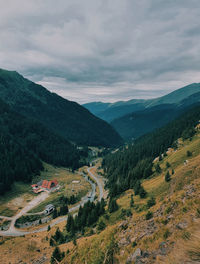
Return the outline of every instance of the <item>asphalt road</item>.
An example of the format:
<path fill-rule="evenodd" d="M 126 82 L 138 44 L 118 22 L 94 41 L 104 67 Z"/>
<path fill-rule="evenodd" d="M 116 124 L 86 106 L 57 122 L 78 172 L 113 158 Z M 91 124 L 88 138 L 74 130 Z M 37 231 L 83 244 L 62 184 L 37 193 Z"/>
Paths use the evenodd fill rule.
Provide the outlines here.
<path fill-rule="evenodd" d="M 99 190 L 99 200 L 100 202 L 103 197 L 103 187 L 100 180 L 91 172 L 91 168 L 92 169 L 95 167 L 91 167 L 87 169 L 88 172 L 91 178 L 97 183 Z"/>
<path fill-rule="evenodd" d="M 15 223 L 18 218 L 25 214 L 35 206 L 47 198 L 48 194 L 49 193 L 42 193 L 35 198 L 22 209 L 18 214 L 8 220 L 12 219 L 11 222 L 9 229 L 5 231 L 0 231 L 0 236 L 25 236 L 23 235 L 38 233 L 47 230 L 49 225 L 52 227 L 59 223 L 60 223 L 67 220 L 67 216 L 60 217 L 54 220 L 49 224 L 41 228 L 35 230 L 29 231 L 25 231 L 15 228 Z M 80 206 L 82 206 L 89 200 L 93 202 L 96 194 L 96 184 L 95 184 L 82 174 L 85 178 L 91 185 L 92 189 L 91 191 L 90 198 L 88 198 L 88 196 L 83 197 L 79 204 L 69 209 L 69 212 L 72 213 L 78 210 Z M 90 171 L 93 167 L 87 169 L 88 172 L 91 178 L 97 183 L 99 190 L 100 193 L 99 198 L 99 202 L 103 197 L 103 187 L 101 183 L 97 177 Z M 1 215 L 0 218 L 4 218 Z"/>

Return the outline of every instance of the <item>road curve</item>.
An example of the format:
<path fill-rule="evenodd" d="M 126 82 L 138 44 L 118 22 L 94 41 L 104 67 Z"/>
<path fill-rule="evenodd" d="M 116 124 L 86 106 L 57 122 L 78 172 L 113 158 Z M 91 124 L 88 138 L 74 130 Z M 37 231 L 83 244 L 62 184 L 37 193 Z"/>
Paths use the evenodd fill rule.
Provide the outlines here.
<path fill-rule="evenodd" d="M 97 184 L 99 189 L 99 200 L 100 202 L 103 197 L 103 187 L 100 181 L 91 171 L 91 168 L 92 170 L 95 166 L 88 168 L 87 170 L 91 178 L 95 181 L 96 181 Z"/>
<path fill-rule="evenodd" d="M 15 236 L 13 237 L 19 236 L 23 236 L 28 234 L 32 234 L 42 232 L 47 230 L 49 225 L 52 227 L 61 222 L 66 221 L 68 216 L 59 217 L 59 218 L 53 220 L 52 222 L 45 226 L 41 228 L 30 231 L 25 231 L 15 228 L 15 222 L 17 219 L 28 211 L 30 211 L 26 209 L 29 208 L 28 205 L 20 211 L 16 216 L 12 217 L 11 225 L 10 226 L 8 230 L 4 231 L 0 231 L 0 236 Z M 94 201 L 95 196 L 96 192 L 96 185 L 92 182 L 86 177 L 86 179 L 91 185 L 92 189 L 91 194 L 91 198 L 86 197 L 88 196 L 83 197 L 80 203 L 73 207 L 69 209 L 69 212 L 72 213 L 79 209 L 79 207 L 84 205 L 88 200 L 93 201 Z M 97 177 L 91 172 L 90 171 L 90 170 L 95 167 L 90 167 L 92 168 L 88 168 L 88 172 L 91 178 L 97 183 L 100 193 L 99 198 L 99 202 L 103 197 L 103 188 L 101 183 Z M 32 200 L 30 203 L 32 204 Z M 36 199 L 38 197 L 37 195 Z M 1 215 L 0 217 L 1 219 Z"/>

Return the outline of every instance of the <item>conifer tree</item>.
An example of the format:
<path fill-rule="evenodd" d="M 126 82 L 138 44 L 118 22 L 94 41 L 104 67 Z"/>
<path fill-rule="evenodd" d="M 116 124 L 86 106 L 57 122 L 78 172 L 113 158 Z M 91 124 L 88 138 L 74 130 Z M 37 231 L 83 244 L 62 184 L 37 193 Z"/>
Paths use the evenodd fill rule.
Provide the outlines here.
<path fill-rule="evenodd" d="M 60 247 L 56 247 L 53 252 L 51 258 L 51 264 L 53 264 L 57 263 L 57 260 L 59 262 L 63 259 L 64 255 L 64 251 L 62 254 L 61 252 L 59 248 Z"/>
<path fill-rule="evenodd" d="M 117 199 L 111 198 L 109 202 L 108 209 L 110 213 L 114 212 L 118 210 L 118 206 L 116 200 Z"/>
<path fill-rule="evenodd" d="M 168 170 L 165 176 L 165 181 L 168 182 L 172 179 L 171 178 L 169 171 Z"/>
<path fill-rule="evenodd" d="M 133 194 L 131 194 L 130 207 L 133 207 L 134 205 Z"/>

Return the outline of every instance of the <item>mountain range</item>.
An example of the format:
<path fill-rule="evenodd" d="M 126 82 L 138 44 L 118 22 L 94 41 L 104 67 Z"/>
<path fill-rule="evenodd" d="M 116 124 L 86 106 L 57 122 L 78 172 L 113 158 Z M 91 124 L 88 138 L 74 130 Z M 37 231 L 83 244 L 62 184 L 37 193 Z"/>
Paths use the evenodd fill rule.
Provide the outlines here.
<path fill-rule="evenodd" d="M 38 175 L 43 168 L 43 161 L 56 166 L 63 166 L 75 169 L 82 166 L 86 163 L 85 157 L 88 155 L 87 148 L 78 148 L 77 144 L 84 145 L 111 147 L 116 146 L 122 142 L 122 140 L 116 131 L 106 122 L 96 117 L 83 107 L 76 103 L 67 100 L 28 80 L 16 72 L 7 71 L 1 69 L 0 72 L 0 166 L 0 196 L 11 188 L 14 181 L 30 182 L 33 176 Z"/>
<path fill-rule="evenodd" d="M 76 144 L 98 146 L 104 146 L 108 147 L 120 144 L 122 140 L 118 134 L 109 124 L 95 116 L 86 109 L 77 103 L 65 99 L 54 93 L 52 93 L 42 86 L 30 81 L 15 71 L 7 71 L 0 68 L 0 98 L 8 104 L 12 110 L 25 116 L 36 120 L 40 122 L 50 130 L 64 138 Z"/>
<path fill-rule="evenodd" d="M 97 102 L 86 104 L 84 106 L 98 116 L 110 122 L 110 123 L 122 137 L 126 140 L 134 139 L 139 137 L 160 127 L 179 116 L 181 114 L 194 104 L 200 102 L 200 84 L 195 83 L 190 85 L 186 86 L 160 98 L 145 100 L 141 99 L 141 100 L 134 99 L 123 103 L 123 101 L 110 104 L 106 103 Z"/>
<path fill-rule="evenodd" d="M 173 92 L 161 97 L 152 99 L 134 99 L 127 101 L 120 101 L 113 103 L 94 102 L 83 104 L 84 107 L 100 118 L 107 121 L 108 122 L 110 122 L 127 114 L 138 111 L 155 106 L 163 104 L 180 104 L 183 100 L 192 95 L 196 93 L 200 92 L 200 83 L 194 83 L 174 91 Z"/>

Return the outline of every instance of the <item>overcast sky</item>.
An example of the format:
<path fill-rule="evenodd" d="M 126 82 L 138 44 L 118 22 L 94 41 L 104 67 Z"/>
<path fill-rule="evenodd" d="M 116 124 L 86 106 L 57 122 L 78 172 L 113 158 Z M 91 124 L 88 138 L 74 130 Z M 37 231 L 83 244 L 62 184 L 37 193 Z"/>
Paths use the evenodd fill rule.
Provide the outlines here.
<path fill-rule="evenodd" d="M 109 101 L 126 100 L 136 98 L 148 98 L 161 96 L 173 90 L 194 82 L 200 82 L 200 0 L 56 0 L 0 0 L 0 68 L 18 71 L 26 77 L 67 98 L 82 103 L 92 101 Z"/>

